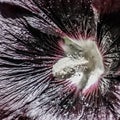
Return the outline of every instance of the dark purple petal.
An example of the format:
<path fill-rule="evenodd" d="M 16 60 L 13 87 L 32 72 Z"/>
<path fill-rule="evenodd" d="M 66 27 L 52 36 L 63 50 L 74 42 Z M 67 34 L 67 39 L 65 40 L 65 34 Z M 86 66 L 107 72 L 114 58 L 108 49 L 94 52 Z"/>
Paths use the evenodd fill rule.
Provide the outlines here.
<path fill-rule="evenodd" d="M 106 13 L 116 12 L 120 11 L 120 1 L 118 0 L 93 0 L 92 3 L 95 8 L 101 13 L 103 14 Z"/>
<path fill-rule="evenodd" d="M 0 2 L 0 9 L 1 13 L 0 18 L 0 84 L 0 119 L 5 119 L 12 120 L 10 119 L 20 120 L 24 119 L 37 120 L 99 120 L 109 120 L 107 119 L 118 120 L 120 117 L 119 111 L 120 109 L 120 85 L 119 81 L 120 77 L 120 41 L 119 43 L 120 35 L 120 16 L 119 12 L 107 14 L 99 14 L 99 8 L 96 12 L 90 1 L 86 0 L 39 0 L 31 0 L 26 2 L 24 1 L 19 1 L 11 3 L 5 2 Z M 86 40 L 89 39 L 95 41 L 101 54 L 103 58 L 103 62 L 105 67 L 105 71 L 98 81 L 96 87 L 94 84 L 84 95 L 81 90 L 82 89 L 78 89 L 73 83 L 71 86 L 71 81 L 67 79 L 58 78 L 53 75 L 52 69 L 55 63 L 59 60 L 67 56 L 63 48 L 64 44 L 65 44 L 64 39 L 68 37 L 73 39 L 77 39 L 79 42 L 81 39 Z M 61 64 L 62 67 L 65 64 Z"/>
<path fill-rule="evenodd" d="M 23 7 L 15 4 L 14 3 L 6 2 L 1 2 L 0 5 L 0 11 L 2 15 L 6 18 L 12 17 L 11 18 L 19 17 L 25 15 L 31 14 L 31 12 Z"/>
<path fill-rule="evenodd" d="M 86 37 L 85 35 L 87 34 L 89 36 L 94 36 L 96 27 L 95 24 L 94 20 L 93 11 L 90 4 L 90 1 L 84 0 L 83 1 L 77 0 L 51 0 L 49 1 L 45 0 L 37 1 L 39 0 L 34 0 L 35 4 L 48 16 L 49 16 L 54 23 L 60 27 L 63 32 L 70 36 L 75 37 L 73 38 L 78 38 L 82 35 Z"/>

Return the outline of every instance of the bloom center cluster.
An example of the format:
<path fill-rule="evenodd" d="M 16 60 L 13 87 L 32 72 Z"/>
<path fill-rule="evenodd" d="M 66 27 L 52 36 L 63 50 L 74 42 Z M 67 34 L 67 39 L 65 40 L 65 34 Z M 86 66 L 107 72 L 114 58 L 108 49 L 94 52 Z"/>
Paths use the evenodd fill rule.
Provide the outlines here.
<path fill-rule="evenodd" d="M 76 85 L 81 89 L 88 89 L 89 87 L 97 82 L 102 74 L 104 73 L 104 67 L 102 57 L 98 48 L 95 42 L 96 41 L 88 40 L 74 40 L 66 38 L 63 40 L 65 40 L 64 44 L 62 46 L 63 50 L 64 49 L 66 56 L 57 61 L 53 66 L 53 69 L 52 69 L 54 77 L 56 77 L 62 79 L 66 79 L 71 81 L 71 83 Z"/>

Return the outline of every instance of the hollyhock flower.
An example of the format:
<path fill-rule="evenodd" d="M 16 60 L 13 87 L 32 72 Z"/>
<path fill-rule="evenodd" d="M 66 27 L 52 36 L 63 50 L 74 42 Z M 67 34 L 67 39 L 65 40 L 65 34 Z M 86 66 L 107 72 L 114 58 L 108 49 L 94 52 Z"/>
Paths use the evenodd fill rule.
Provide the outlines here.
<path fill-rule="evenodd" d="M 120 1 L 116 0 L 75 0 L 20 0 L 16 1 L 2 0 L 0 2 L 0 119 L 3 120 L 66 120 L 120 120 L 120 81 L 119 83 L 120 75 L 120 12 Z"/>

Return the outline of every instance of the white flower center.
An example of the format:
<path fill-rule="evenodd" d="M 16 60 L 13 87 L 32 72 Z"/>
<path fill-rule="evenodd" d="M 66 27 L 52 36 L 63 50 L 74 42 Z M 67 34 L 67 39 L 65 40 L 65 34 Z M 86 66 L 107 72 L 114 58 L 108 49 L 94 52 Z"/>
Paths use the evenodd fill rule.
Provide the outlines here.
<path fill-rule="evenodd" d="M 79 40 L 79 41 L 66 38 L 65 39 L 65 44 L 61 46 L 64 50 L 66 54 L 66 56 L 57 61 L 53 66 L 53 69 L 52 69 L 54 77 L 56 77 L 62 79 L 66 79 L 72 81 L 70 82 L 74 84 L 79 88 L 85 90 L 87 89 L 97 82 L 102 74 L 104 73 L 104 68 L 102 56 L 100 53 L 96 44 L 95 41 L 89 40 Z"/>

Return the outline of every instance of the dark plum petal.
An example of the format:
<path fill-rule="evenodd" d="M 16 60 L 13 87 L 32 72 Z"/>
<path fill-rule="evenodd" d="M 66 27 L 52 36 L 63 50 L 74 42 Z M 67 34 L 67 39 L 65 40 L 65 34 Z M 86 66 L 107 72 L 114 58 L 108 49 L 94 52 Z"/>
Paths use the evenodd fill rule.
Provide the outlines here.
<path fill-rule="evenodd" d="M 114 12 L 116 13 L 105 15 L 101 15 L 100 18 L 100 23 L 98 25 L 98 38 L 100 39 L 97 39 L 98 45 L 100 48 L 100 50 L 103 56 L 104 62 L 106 68 L 109 68 L 109 74 L 113 74 L 113 75 L 120 70 L 120 40 L 119 42 L 120 38 L 120 13 L 118 13 Z"/>
<path fill-rule="evenodd" d="M 17 5 L 13 3 L 7 2 L 1 2 L 0 5 L 0 11 L 3 17 L 7 18 L 11 17 L 12 18 L 19 17 L 25 15 L 31 14 L 31 12 L 27 9 L 24 8 L 24 7 Z"/>
<path fill-rule="evenodd" d="M 50 17 L 52 21 L 57 24 L 62 31 L 68 35 L 74 38 L 79 38 L 81 36 L 87 37 L 94 36 L 95 34 L 96 27 L 94 19 L 93 11 L 91 6 L 90 3 L 92 3 L 88 0 L 69 0 L 39 0 L 33 0 L 38 7 L 43 11 L 44 11 L 45 14 Z"/>
<path fill-rule="evenodd" d="M 97 43 L 101 52 L 101 53 L 103 57 L 103 61 L 106 69 L 104 78 L 102 78 L 101 83 L 105 85 L 105 84 L 103 83 L 108 81 L 109 85 L 110 83 L 109 87 L 109 91 L 105 94 L 107 95 L 103 96 L 104 106 L 106 106 L 106 108 L 104 108 L 104 110 L 103 114 L 105 111 L 106 115 L 102 115 L 107 119 L 110 119 L 108 115 L 110 115 L 113 117 L 111 119 L 119 119 L 120 118 L 115 115 L 115 112 L 119 114 L 120 106 L 120 86 L 120 72 L 119 74 L 120 68 L 120 16 L 119 12 L 109 13 L 109 11 L 108 10 L 108 14 L 101 14 L 100 17 L 100 22 L 98 23 L 97 34 Z M 112 114 L 111 114 L 112 112 L 115 116 L 112 116 Z M 98 112 L 99 115 L 102 112 Z M 107 112 L 107 110 L 109 110 L 108 113 Z M 103 109 L 102 107 L 101 110 Z"/>
<path fill-rule="evenodd" d="M 92 4 L 98 11 L 99 12 L 102 14 L 109 13 L 116 12 L 120 11 L 120 1 L 118 0 L 93 0 L 92 3 Z"/>
<path fill-rule="evenodd" d="M 14 20 L 10 19 L 4 19 L 4 22 L 1 17 L 2 24 L 0 24 L 1 33 L 0 38 L 0 86 L 1 91 L 0 98 L 0 108 L 7 111 L 12 111 L 7 115 L 6 116 L 7 112 L 2 116 L 0 116 L 0 119 L 12 117 L 16 117 L 15 119 L 19 118 L 20 115 L 23 115 L 25 110 L 28 111 L 28 106 L 33 103 L 38 101 L 38 103 L 44 103 L 44 100 L 39 101 L 43 98 L 42 97 L 41 95 L 45 92 L 49 85 L 52 79 L 53 79 L 51 71 L 52 66 L 56 61 L 57 60 L 61 58 L 64 54 L 63 50 L 59 47 L 58 41 L 61 41 L 61 38 L 56 36 L 50 35 L 43 33 L 37 29 L 32 27 L 23 17 L 23 19 L 19 18 Z M 41 105 L 39 104 L 38 104 L 39 107 Z M 34 104 L 37 105 L 36 103 Z"/>
<path fill-rule="evenodd" d="M 41 31 L 45 33 L 52 34 L 58 34 L 62 35 L 62 32 L 55 23 L 52 22 L 52 21 L 41 9 L 34 5 L 32 1 L 25 1 L 27 2 L 20 1 L 22 2 L 18 1 L 17 2 L 13 1 L 12 2 L 8 1 L 10 2 L 1 2 L 0 5 L 0 11 L 1 15 L 5 18 L 13 18 L 11 19 L 22 18 L 20 17 L 27 19 L 28 23 L 32 26 L 33 26 Z"/>
<path fill-rule="evenodd" d="M 120 116 L 120 81 L 120 33 L 120 13 L 113 10 L 115 12 L 109 13 L 101 14 L 102 12 L 94 6 L 97 2 L 97 0 L 95 4 L 89 0 L 20 0 L 16 1 L 12 0 L 7 2 L 0 1 L 0 71 L 0 119 L 3 120 L 64 120 L 119 120 Z M 86 90 L 88 91 L 84 93 L 73 84 L 72 85 L 70 80 L 66 78 L 61 78 L 54 76 L 53 71 L 53 67 L 59 60 L 63 59 L 68 56 L 64 48 L 65 41 L 67 37 L 72 39 L 74 42 L 76 38 L 79 41 L 89 41 L 86 39 L 90 38 L 91 41 L 96 43 L 99 51 L 102 56 L 105 69 L 104 73 L 100 77 L 96 85 L 94 85 Z M 70 44 L 72 49 L 77 51 L 76 44 Z M 76 56 L 72 54 L 75 59 L 80 55 Z M 98 13 L 96 15 L 95 7 Z M 67 39 L 68 44 L 69 46 L 69 39 Z M 64 63 L 60 65 L 60 66 L 64 66 Z"/>

